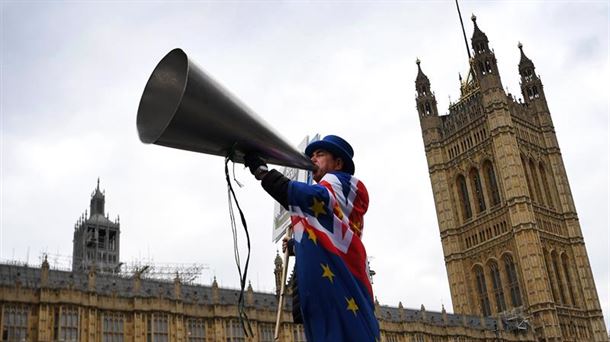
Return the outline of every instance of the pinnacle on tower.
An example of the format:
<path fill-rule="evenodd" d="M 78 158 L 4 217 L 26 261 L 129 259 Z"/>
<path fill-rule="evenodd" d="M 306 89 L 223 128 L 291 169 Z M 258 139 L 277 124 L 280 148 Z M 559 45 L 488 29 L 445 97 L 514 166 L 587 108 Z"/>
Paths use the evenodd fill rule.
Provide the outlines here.
<path fill-rule="evenodd" d="M 100 190 L 100 179 L 98 176 L 97 182 L 97 186 L 92 195 L 90 205 L 90 215 L 93 216 L 97 214 L 104 216 L 105 206 L 105 197 L 104 193 Z"/>
<path fill-rule="evenodd" d="M 416 63 L 418 67 L 418 73 L 415 81 L 417 85 L 427 85 L 428 90 L 429 90 L 430 82 L 428 78 L 423 72 L 421 68 L 421 62 L 419 58 L 416 58 Z M 418 87 L 418 92 L 419 94 L 420 90 Z M 422 95 L 426 95 L 425 93 Z"/>
<path fill-rule="evenodd" d="M 418 69 L 418 73 L 415 80 L 417 95 L 418 98 L 431 96 L 432 95 L 430 88 L 430 82 L 428 78 L 424 73 L 421 68 L 421 62 L 419 58 L 418 59 L 417 57 L 416 62 Z"/>
<path fill-rule="evenodd" d="M 415 81 L 415 85 L 417 94 L 416 102 L 420 118 L 423 118 L 429 116 L 438 116 L 437 103 L 435 97 L 430 88 L 430 82 L 428 78 L 424 73 L 421 68 L 421 61 L 417 57 L 416 62 L 418 69 L 418 73 Z"/>
<path fill-rule="evenodd" d="M 471 40 L 472 48 L 474 52 L 474 56 L 471 60 L 471 72 L 472 70 L 482 92 L 490 89 L 503 89 L 498 69 L 497 62 L 494 52 L 489 47 L 489 41 L 485 33 L 480 30 L 476 21 L 476 16 L 472 15 L 472 20 L 474 24 L 474 30 Z"/>
<path fill-rule="evenodd" d="M 535 67 L 532 61 L 525 54 L 523 50 L 523 44 L 519 41 L 518 46 L 520 53 L 519 72 L 522 77 L 529 77 L 534 76 L 534 73 Z"/>
<path fill-rule="evenodd" d="M 476 16 L 473 14 L 471 18 L 474 24 L 474 31 L 471 39 L 472 45 L 475 55 L 485 52 L 489 51 L 488 45 L 489 41 L 485 33 L 481 31 L 477 24 L 476 20 Z"/>
<path fill-rule="evenodd" d="M 543 85 L 539 77 L 536 75 L 534 63 L 525 54 L 523 50 L 523 44 L 519 42 L 518 47 L 520 51 L 520 61 L 518 67 L 521 78 L 521 89 L 523 97 L 526 103 L 534 103 L 531 101 L 542 104 L 544 110 L 547 110 L 545 101 L 536 101 L 540 99 L 544 99 Z"/>
<path fill-rule="evenodd" d="M 274 260 L 274 263 L 277 268 L 277 266 L 281 267 L 283 263 L 283 261 L 280 255 L 279 256 L 279 251 L 276 251 L 276 256 Z"/>

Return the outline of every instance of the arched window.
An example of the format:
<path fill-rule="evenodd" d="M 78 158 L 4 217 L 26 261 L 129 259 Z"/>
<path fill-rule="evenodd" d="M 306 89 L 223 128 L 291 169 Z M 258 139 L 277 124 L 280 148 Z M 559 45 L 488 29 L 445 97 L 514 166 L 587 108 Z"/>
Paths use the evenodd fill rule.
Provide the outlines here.
<path fill-rule="evenodd" d="M 537 169 L 532 159 L 529 160 L 529 164 L 531 175 L 533 182 L 534 188 L 536 192 L 536 197 L 538 201 L 539 204 L 544 204 L 543 198 L 541 190 L 537 173 Z"/>
<path fill-rule="evenodd" d="M 477 208 L 477 212 L 481 212 L 486 209 L 484 196 L 481 184 L 481 182 L 478 170 L 476 168 L 472 168 L 469 175 L 471 183 L 471 187 L 474 191 L 474 195 L 476 200 Z"/>
<path fill-rule="evenodd" d="M 485 43 L 481 42 L 475 44 L 475 49 L 477 53 L 481 53 L 487 51 L 487 47 L 486 47 Z"/>
<path fill-rule="evenodd" d="M 533 94 L 535 98 L 539 98 L 539 93 L 537 88 L 538 87 L 534 85 L 532 89 Z"/>
<path fill-rule="evenodd" d="M 532 69 L 528 68 L 525 71 L 525 80 L 528 81 L 532 80 L 533 77 L 533 73 Z"/>
<path fill-rule="evenodd" d="M 490 316 L 491 312 L 490 305 L 487 293 L 485 278 L 483 270 L 481 266 L 476 266 L 476 268 L 474 269 L 477 286 L 482 313 L 485 316 Z"/>
<path fill-rule="evenodd" d="M 494 169 L 492 164 L 488 159 L 483 166 L 483 171 L 486 178 L 486 182 L 488 190 L 488 195 L 491 201 L 492 207 L 500 203 L 500 199 L 498 187 Z"/>
<path fill-rule="evenodd" d="M 532 200 L 533 201 L 535 200 L 534 195 L 533 188 L 532 190 L 530 171 L 529 173 L 528 167 L 522 154 L 521 159 L 527 186 L 530 197 Z"/>
<path fill-rule="evenodd" d="M 431 108 L 429 102 L 426 102 L 425 105 L 425 114 L 427 115 L 431 114 Z"/>
<path fill-rule="evenodd" d="M 504 297 L 504 294 L 501 281 L 500 272 L 498 266 L 496 262 L 491 262 L 489 265 L 490 272 L 496 304 L 497 312 L 502 312 L 506 310 L 506 305 Z"/>
<path fill-rule="evenodd" d="M 543 252 L 547 274 L 549 280 L 549 284 L 551 288 L 552 292 L 553 301 L 558 304 L 558 300 L 559 296 L 557 292 L 556 285 L 555 277 L 555 273 L 552 267 L 551 268 L 552 265 L 550 261 L 550 256 L 547 250 L 543 248 Z"/>
<path fill-rule="evenodd" d="M 554 203 L 548 180 L 546 171 L 542 162 L 539 165 L 539 170 L 543 185 L 544 190 L 546 195 L 547 205 L 548 203 L 549 207 L 554 208 Z"/>
<path fill-rule="evenodd" d="M 486 70 L 482 62 L 479 61 L 478 63 L 479 67 L 479 69 L 482 75 L 485 75 L 486 74 Z"/>
<path fill-rule="evenodd" d="M 559 294 L 559 297 L 561 301 L 561 304 L 566 304 L 566 300 L 565 296 L 564 287 L 560 274 L 559 263 L 557 254 L 556 250 L 551 253 L 551 258 L 553 266 L 555 273 L 555 278 L 557 282 Z"/>
<path fill-rule="evenodd" d="M 486 70 L 490 75 L 493 71 L 491 66 L 491 62 L 488 60 L 485 61 Z"/>
<path fill-rule="evenodd" d="M 519 284 L 517 276 L 516 268 L 512 258 L 508 253 L 504 257 L 505 272 L 507 276 L 508 286 L 510 290 L 510 294 L 511 300 L 513 307 L 517 307 L 522 305 L 522 302 L 520 292 Z"/>
<path fill-rule="evenodd" d="M 464 219 L 468 219 L 472 217 L 472 213 L 466 182 L 464 176 L 460 175 L 457 179 L 457 186 L 459 191 L 461 202 L 462 212 Z"/>
<path fill-rule="evenodd" d="M 574 285 L 572 282 L 572 278 L 570 274 L 569 260 L 567 255 L 564 252 L 561 256 L 561 258 L 563 269 L 567 283 L 567 286 L 569 291 L 571 302 L 573 306 L 577 306 L 576 303 L 573 287 Z"/>

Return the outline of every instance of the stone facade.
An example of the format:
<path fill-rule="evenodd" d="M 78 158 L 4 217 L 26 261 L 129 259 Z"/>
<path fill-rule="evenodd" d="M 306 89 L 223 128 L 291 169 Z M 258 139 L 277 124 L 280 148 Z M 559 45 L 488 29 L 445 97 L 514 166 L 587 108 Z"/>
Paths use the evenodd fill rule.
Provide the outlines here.
<path fill-rule="evenodd" d="M 540 76 L 536 75 L 534 63 L 523 53 L 523 46 L 519 44 L 521 56 L 519 68 L 523 101 L 504 91 L 495 56 L 487 37 L 479 28 L 473 15 L 474 31 L 471 39 L 473 55 L 470 60 L 470 71 L 466 79 L 461 81 L 461 98 L 450 105 L 448 115 L 439 116 L 435 96 L 418 60 L 418 74 L 416 78 L 417 105 L 432 186 L 454 311 L 460 314 L 507 317 L 522 317 L 530 323 L 538 339 L 545 341 L 609 341 L 583 238 L 549 109 Z"/>
<path fill-rule="evenodd" d="M 184 284 L 177 279 L 170 281 L 151 280 L 135 275 L 128 277 L 105 273 L 51 270 L 46 260 L 41 267 L 0 264 L 0 294 L 2 341 L 225 341 L 272 342 L 274 334 L 277 304 L 277 294 L 254 292 L 250 285 L 246 292 L 246 309 L 253 335 L 246 336 L 240 324 L 237 303 L 239 290 L 219 288 L 215 280 L 211 286 Z M 382 333 L 382 341 L 395 342 L 531 341 L 535 341 L 531 331 L 522 331 L 511 322 L 477 316 L 450 314 L 446 312 L 428 312 L 423 306 L 418 310 L 403 308 L 401 304 L 397 307 L 381 306 L 377 303 L 376 310 Z M 282 314 L 283 323 L 280 330 L 280 341 L 292 342 L 305 341 L 302 324 L 292 324 L 290 296 L 287 296 Z"/>

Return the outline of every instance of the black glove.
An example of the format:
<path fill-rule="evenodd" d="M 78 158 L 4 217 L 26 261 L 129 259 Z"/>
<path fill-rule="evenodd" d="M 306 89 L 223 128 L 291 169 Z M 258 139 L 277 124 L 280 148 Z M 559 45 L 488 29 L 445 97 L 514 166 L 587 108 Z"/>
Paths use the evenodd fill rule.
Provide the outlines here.
<path fill-rule="evenodd" d="M 256 153 L 247 153 L 244 157 L 244 162 L 245 166 L 249 168 L 250 172 L 254 175 L 256 179 L 261 180 L 265 175 L 268 171 L 267 165 L 263 159 Z"/>
<path fill-rule="evenodd" d="M 285 252 L 287 248 L 288 250 L 288 254 L 289 256 L 293 256 L 295 255 L 294 248 L 295 244 L 295 240 L 292 238 L 285 237 L 282 242 L 282 251 Z"/>

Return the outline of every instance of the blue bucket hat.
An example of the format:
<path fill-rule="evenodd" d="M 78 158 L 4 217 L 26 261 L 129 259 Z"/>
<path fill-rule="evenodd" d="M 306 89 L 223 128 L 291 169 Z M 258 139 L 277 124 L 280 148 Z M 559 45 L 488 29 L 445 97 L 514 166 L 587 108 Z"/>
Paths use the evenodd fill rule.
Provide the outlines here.
<path fill-rule="evenodd" d="M 306 147 L 305 152 L 307 156 L 311 157 L 316 150 L 321 149 L 330 152 L 336 157 L 340 157 L 344 163 L 343 171 L 353 175 L 355 170 L 355 166 L 352 159 L 354 154 L 353 150 L 350 144 L 339 136 L 333 135 L 327 135 L 322 140 L 318 140 L 311 143 Z"/>

